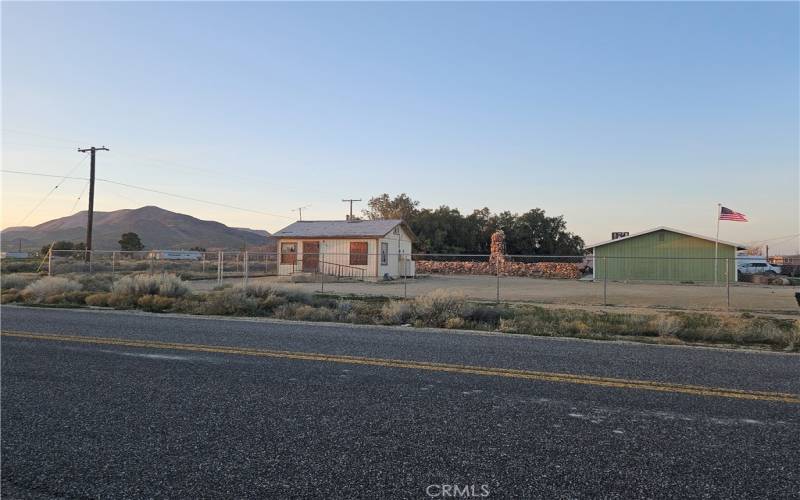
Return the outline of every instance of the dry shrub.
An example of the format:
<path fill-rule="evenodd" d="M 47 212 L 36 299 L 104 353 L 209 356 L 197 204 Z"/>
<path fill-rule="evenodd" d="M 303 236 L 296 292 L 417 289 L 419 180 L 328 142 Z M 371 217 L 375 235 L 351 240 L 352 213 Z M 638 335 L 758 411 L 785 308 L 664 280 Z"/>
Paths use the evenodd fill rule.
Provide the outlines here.
<path fill-rule="evenodd" d="M 144 295 L 137 300 L 137 305 L 143 310 L 151 312 L 162 312 L 171 308 L 175 302 L 174 298 L 158 295 Z"/>
<path fill-rule="evenodd" d="M 234 287 L 234 289 L 242 292 L 249 297 L 264 298 L 270 295 L 275 295 L 275 290 L 267 284 L 263 283 L 251 283 L 246 286 L 241 286 L 241 285 Z"/>
<path fill-rule="evenodd" d="M 415 322 L 428 326 L 440 327 L 445 325 L 449 319 L 458 317 L 462 319 L 469 310 L 465 295 L 460 292 L 455 292 L 442 289 L 437 289 L 426 294 L 417 297 L 411 302 L 411 307 Z"/>
<path fill-rule="evenodd" d="M 506 318 L 501 318 L 498 327 L 498 331 L 505 333 L 518 333 L 518 326 L 514 319 Z"/>
<path fill-rule="evenodd" d="M 197 314 L 218 315 L 235 315 L 254 316 L 259 314 L 259 301 L 254 297 L 249 297 L 240 290 L 232 289 L 208 294 L 205 301 L 199 302 L 196 306 L 195 310 Z"/>
<path fill-rule="evenodd" d="M 79 282 L 62 277 L 45 277 L 26 286 L 22 293 L 26 298 L 35 302 L 42 302 L 48 297 L 81 290 L 82 286 Z"/>
<path fill-rule="evenodd" d="M 117 294 L 112 292 L 109 296 L 107 302 L 109 307 L 112 307 L 116 309 L 130 309 L 136 307 L 136 297 L 129 295 Z"/>
<path fill-rule="evenodd" d="M 298 305 L 291 305 L 292 309 L 292 317 L 286 317 L 286 319 L 292 319 L 306 321 L 336 321 L 336 315 L 334 311 L 330 309 L 322 307 L 316 307 L 303 304 Z M 286 308 L 288 306 L 281 306 L 282 308 Z"/>
<path fill-rule="evenodd" d="M 651 320 L 652 328 L 656 330 L 661 337 L 674 337 L 683 327 L 683 323 L 679 317 L 672 315 L 659 314 Z"/>
<path fill-rule="evenodd" d="M 90 306 L 101 307 L 105 307 L 109 306 L 109 298 L 111 297 L 111 293 L 104 292 L 106 293 L 97 293 L 89 295 L 85 298 L 85 303 Z"/>
<path fill-rule="evenodd" d="M 23 300 L 23 297 L 17 292 L 4 292 L 0 297 L 0 303 L 4 304 L 9 303 L 18 302 Z"/>
<path fill-rule="evenodd" d="M 395 325 L 400 324 L 407 324 L 412 316 L 412 310 L 411 305 L 405 302 L 397 301 L 392 301 L 383 305 L 381 309 L 381 318 L 385 324 L 391 324 Z"/>
<path fill-rule="evenodd" d="M 444 326 L 449 329 L 460 329 L 465 327 L 466 322 L 463 318 L 459 317 L 452 317 L 447 319 Z"/>
<path fill-rule="evenodd" d="M 3 290 L 14 289 L 23 289 L 38 279 L 39 279 L 39 275 L 35 274 L 23 274 L 19 273 L 7 274 L 3 273 L 0 277 L 0 286 Z"/>
<path fill-rule="evenodd" d="M 142 274 L 125 276 L 115 283 L 112 288 L 112 292 L 116 295 L 126 295 L 138 298 L 144 295 L 159 295 L 167 297 L 182 297 L 189 294 L 189 290 L 179 277 L 173 274 L 152 275 Z"/>

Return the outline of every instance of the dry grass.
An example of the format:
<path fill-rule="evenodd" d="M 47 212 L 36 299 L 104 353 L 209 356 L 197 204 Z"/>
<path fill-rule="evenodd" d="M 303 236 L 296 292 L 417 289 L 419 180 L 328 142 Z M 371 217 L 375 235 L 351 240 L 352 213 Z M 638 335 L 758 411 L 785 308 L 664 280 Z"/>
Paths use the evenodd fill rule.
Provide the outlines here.
<path fill-rule="evenodd" d="M 167 297 L 183 297 L 189 293 L 189 288 L 184 284 L 180 278 L 173 274 L 150 275 L 146 274 L 140 274 L 126 276 L 115 283 L 112 288 L 113 294 L 120 296 L 129 296 L 137 298 L 146 295 L 159 295 Z"/>
<path fill-rule="evenodd" d="M 40 278 L 39 274 L 25 273 L 10 273 L 12 274 L 3 273 L 0 277 L 0 287 L 4 290 L 14 289 L 21 290 Z"/>
<path fill-rule="evenodd" d="M 33 282 L 24 288 L 22 295 L 26 297 L 26 300 L 34 302 L 43 302 L 47 297 L 72 292 L 76 292 L 81 290 L 82 286 L 79 282 L 62 277 L 45 277 Z"/>

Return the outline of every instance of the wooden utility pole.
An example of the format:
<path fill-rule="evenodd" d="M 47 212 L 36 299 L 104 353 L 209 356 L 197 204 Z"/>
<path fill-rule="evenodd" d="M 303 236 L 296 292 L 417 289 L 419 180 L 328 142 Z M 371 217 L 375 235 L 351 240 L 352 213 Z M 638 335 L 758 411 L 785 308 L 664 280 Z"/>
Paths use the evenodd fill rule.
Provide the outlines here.
<path fill-rule="evenodd" d="M 85 261 L 89 262 L 91 258 L 92 242 L 93 211 L 94 205 L 95 168 L 95 155 L 96 151 L 109 151 L 109 149 L 104 146 L 99 148 L 93 147 L 82 149 L 78 148 L 78 152 L 84 153 L 89 152 L 90 154 L 90 174 L 89 197 L 87 220 L 86 246 Z"/>
<path fill-rule="evenodd" d="M 299 212 L 299 221 L 302 221 L 302 210 L 310 207 L 312 205 L 306 205 L 308 206 L 299 207 L 291 211 L 295 211 Z"/>
<path fill-rule="evenodd" d="M 349 216 L 348 220 L 353 220 L 353 202 L 358 202 L 363 201 L 360 199 L 343 199 L 342 202 L 350 203 L 349 204 Z"/>

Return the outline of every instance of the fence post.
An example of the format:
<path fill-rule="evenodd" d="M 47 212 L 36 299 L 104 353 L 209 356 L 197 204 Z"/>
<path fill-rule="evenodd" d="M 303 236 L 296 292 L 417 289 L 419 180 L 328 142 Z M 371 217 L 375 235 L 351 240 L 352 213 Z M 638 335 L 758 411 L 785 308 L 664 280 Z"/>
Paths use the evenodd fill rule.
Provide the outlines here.
<path fill-rule="evenodd" d="M 604 298 L 603 305 L 606 306 L 608 305 L 607 300 L 607 284 L 608 278 L 607 255 L 602 258 L 604 259 L 604 263 L 603 267 L 604 271 L 604 279 L 603 292 Z"/>
<path fill-rule="evenodd" d="M 203 252 L 202 255 L 202 274 L 206 273 L 205 272 L 206 264 L 206 259 L 205 252 Z"/>
<path fill-rule="evenodd" d="M 51 247 L 48 253 L 48 276 L 52 276 L 52 244 Z"/>
<path fill-rule="evenodd" d="M 224 277 L 224 253 L 225 252 L 221 251 L 218 254 L 218 283 L 221 284 Z"/>
<path fill-rule="evenodd" d="M 247 287 L 248 277 L 248 270 L 249 264 L 248 266 L 249 257 L 247 249 L 246 251 L 245 249 L 242 261 L 243 271 L 243 286 Z"/>
<path fill-rule="evenodd" d="M 112 252 L 112 256 L 111 275 L 112 273 L 111 280 L 113 284 L 115 273 L 115 265 L 116 255 L 116 251 L 114 251 Z"/>
<path fill-rule="evenodd" d="M 730 272 L 729 264 L 729 260 L 727 257 L 725 260 L 726 271 L 725 274 L 726 280 L 726 284 L 727 304 L 727 308 L 730 309 L 730 280 L 729 276 Z"/>
<path fill-rule="evenodd" d="M 324 293 L 325 272 L 324 269 L 324 254 L 320 253 L 319 256 L 318 262 L 318 266 L 321 272 L 321 293 Z"/>
<path fill-rule="evenodd" d="M 408 259 L 403 258 L 403 277 L 404 295 L 404 299 L 407 299 L 407 281 L 408 267 L 409 269 L 408 263 Z"/>
<path fill-rule="evenodd" d="M 496 261 L 496 301 L 499 305 L 500 301 L 500 262 L 498 258 Z"/>

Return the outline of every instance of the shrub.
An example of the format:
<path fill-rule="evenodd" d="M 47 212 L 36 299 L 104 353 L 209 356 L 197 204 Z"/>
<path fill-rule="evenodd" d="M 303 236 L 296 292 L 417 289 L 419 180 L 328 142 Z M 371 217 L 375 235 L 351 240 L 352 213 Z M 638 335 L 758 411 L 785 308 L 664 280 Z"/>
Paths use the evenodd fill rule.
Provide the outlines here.
<path fill-rule="evenodd" d="M 466 321 L 460 317 L 451 317 L 446 320 L 445 324 L 445 328 L 452 329 L 458 329 L 462 328 L 466 325 Z"/>
<path fill-rule="evenodd" d="M 84 290 L 95 292 L 107 292 L 111 290 L 112 286 L 112 276 L 109 274 L 82 274 L 77 277 L 77 279 L 82 285 Z"/>
<path fill-rule="evenodd" d="M 309 305 L 302 304 L 298 305 L 291 305 L 287 307 L 293 308 L 292 317 L 288 317 L 285 319 L 293 319 L 305 321 L 334 321 L 336 318 L 334 311 L 328 308 L 311 306 Z M 287 306 L 281 306 L 281 308 L 286 308 Z"/>
<path fill-rule="evenodd" d="M 250 297 L 264 298 L 270 295 L 274 295 L 275 291 L 269 285 L 262 283 L 251 283 L 244 287 L 240 285 L 234 288 L 241 291 L 246 295 Z"/>
<path fill-rule="evenodd" d="M 108 297 L 107 301 L 109 306 L 118 309 L 130 309 L 135 307 L 137 299 L 134 296 L 114 293 L 112 292 Z"/>
<path fill-rule="evenodd" d="M 62 277 L 45 277 L 28 285 L 23 291 L 23 295 L 31 299 L 36 302 L 41 302 L 49 296 L 62 294 L 68 292 L 75 292 L 81 290 L 82 286 L 79 282 Z"/>
<path fill-rule="evenodd" d="M 420 323 L 429 326 L 444 326 L 448 319 L 459 317 L 463 318 L 468 312 L 468 307 L 465 296 L 461 293 L 448 291 L 442 289 L 438 289 L 415 298 L 412 302 L 412 310 L 414 318 Z"/>
<path fill-rule="evenodd" d="M 196 304 L 195 308 L 196 314 L 221 315 L 237 315 L 254 316 L 259 314 L 259 303 L 257 298 L 247 296 L 240 290 L 231 289 L 220 292 L 215 292 L 207 295 L 206 300 Z"/>
<path fill-rule="evenodd" d="M 171 308 L 175 302 L 174 298 L 158 295 L 144 295 L 137 300 L 137 305 L 143 310 L 151 312 L 162 312 Z"/>
<path fill-rule="evenodd" d="M 381 317 L 385 324 L 407 324 L 412 316 L 411 305 L 405 302 L 397 301 L 392 301 L 383 305 L 381 309 Z"/>
<path fill-rule="evenodd" d="M 228 289 L 233 288 L 233 284 L 231 283 L 222 283 L 213 287 L 212 291 L 220 291 Z"/>
<path fill-rule="evenodd" d="M 35 274 L 19 274 L 21 273 L 7 274 L 3 273 L 0 277 L 0 285 L 3 290 L 12 289 L 23 289 L 39 278 L 39 275 Z"/>
<path fill-rule="evenodd" d="M 89 295 L 85 298 L 85 303 L 90 306 L 102 307 L 106 307 L 109 305 L 110 293 L 97 293 Z"/>
<path fill-rule="evenodd" d="M 167 297 L 181 297 L 189 294 L 189 289 L 178 277 L 173 274 L 151 275 L 143 274 L 124 276 L 123 278 L 113 284 L 112 290 L 115 295 L 126 295 L 138 298 L 144 295 L 161 295 Z"/>
<path fill-rule="evenodd" d="M 4 304 L 9 303 L 18 302 L 23 300 L 23 297 L 17 292 L 4 292 L 0 297 L 0 303 Z"/>
<path fill-rule="evenodd" d="M 281 296 L 273 294 L 269 294 L 258 301 L 258 308 L 267 313 L 273 312 L 276 308 L 281 306 L 287 303 L 287 299 Z"/>

